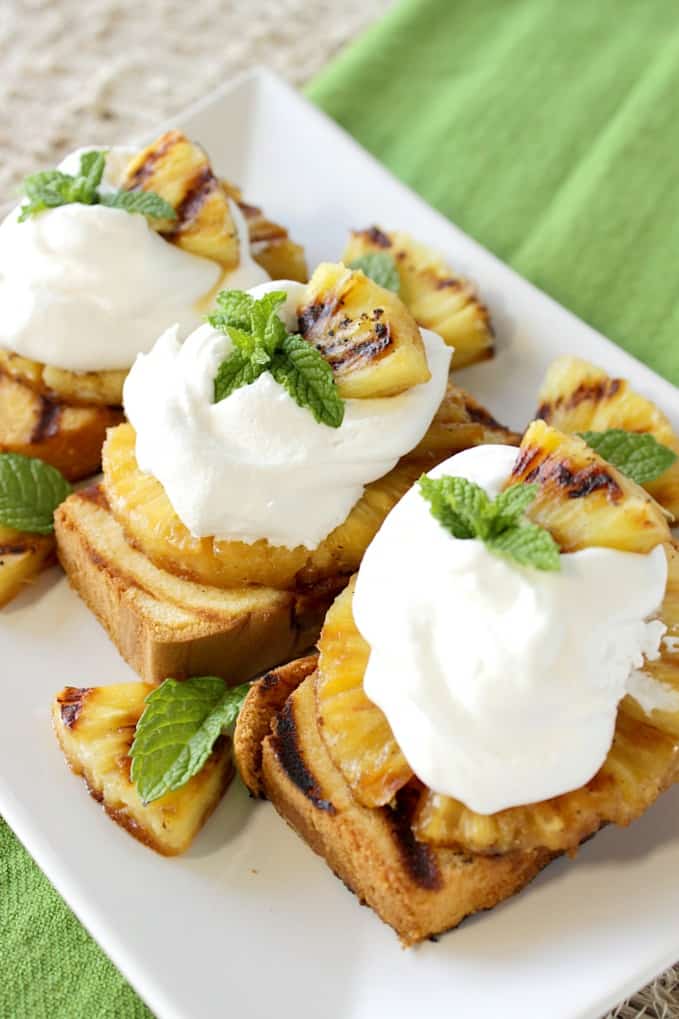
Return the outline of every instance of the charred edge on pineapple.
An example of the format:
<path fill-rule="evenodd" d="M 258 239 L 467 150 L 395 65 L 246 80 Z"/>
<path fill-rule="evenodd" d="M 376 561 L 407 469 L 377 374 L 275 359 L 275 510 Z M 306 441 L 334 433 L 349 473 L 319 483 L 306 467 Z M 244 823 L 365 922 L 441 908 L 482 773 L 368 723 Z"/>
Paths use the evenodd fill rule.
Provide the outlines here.
<path fill-rule="evenodd" d="M 336 328 L 328 329 L 327 336 L 332 342 L 315 345 L 337 374 L 349 370 L 364 360 L 372 363 L 384 356 L 393 343 L 389 324 L 380 321 L 384 313 L 384 308 L 374 308 L 371 314 L 363 311 L 358 320 L 369 328 L 372 322 L 371 335 L 358 345 L 351 336 L 343 336 L 340 330 L 350 328 L 353 323 L 348 316 L 339 322 L 339 335 Z M 307 335 L 324 319 L 330 319 L 342 305 L 343 301 L 330 300 L 326 302 L 322 301 L 308 306 L 301 311 L 298 318 L 298 326 L 300 334 L 312 342 L 314 338 Z"/>
<path fill-rule="evenodd" d="M 45 396 L 40 396 L 40 410 L 38 418 L 31 435 L 30 441 L 37 444 L 57 434 L 59 430 L 62 408 L 61 404 Z"/>
<path fill-rule="evenodd" d="M 139 165 L 132 176 L 127 183 L 127 190 L 133 190 L 141 188 L 145 182 L 154 172 L 156 165 L 174 145 L 181 141 L 182 137 L 179 131 L 169 131 L 147 156 L 143 163 Z"/>
<path fill-rule="evenodd" d="M 370 242 L 381 248 L 389 248 L 392 244 L 391 240 L 377 225 L 360 231 L 354 231 L 355 236 L 360 237 L 364 237 Z"/>
<path fill-rule="evenodd" d="M 564 490 L 567 497 L 571 499 L 586 497 L 596 491 L 605 491 L 610 502 L 619 502 L 623 496 L 622 490 L 614 478 L 602 467 L 595 463 L 589 464 L 578 470 L 573 471 L 569 466 L 567 461 L 555 459 L 549 456 L 534 466 L 535 460 L 542 455 L 542 450 L 527 448 L 521 449 L 512 473 L 512 477 L 531 483 L 535 482 L 541 485 L 552 483 Z"/>
<path fill-rule="evenodd" d="M 27 544 L 18 545 L 6 544 L 4 545 L 0 544 L 0 565 L 3 565 L 2 559 L 7 556 L 20 555 L 30 550 L 33 550 L 34 546 Z"/>
<path fill-rule="evenodd" d="M 332 815 L 337 812 L 332 802 L 322 797 L 316 778 L 308 768 L 300 750 L 295 719 L 291 702 L 288 699 L 276 721 L 273 742 L 274 750 L 283 769 L 290 779 L 310 801 L 315 807 Z"/>
<path fill-rule="evenodd" d="M 78 719 L 85 703 L 90 693 L 91 688 L 79 688 L 67 687 L 62 690 L 57 699 L 59 706 L 61 720 L 67 728 L 72 729 L 76 727 Z"/>
<path fill-rule="evenodd" d="M 559 396 L 553 401 L 544 401 L 537 410 L 537 418 L 542 420 L 549 421 L 554 413 L 559 409 L 572 410 L 578 407 L 583 402 L 590 401 L 595 404 L 615 396 L 619 392 L 623 380 L 617 379 L 604 379 L 594 382 L 583 382 L 571 393 L 565 396 Z"/>

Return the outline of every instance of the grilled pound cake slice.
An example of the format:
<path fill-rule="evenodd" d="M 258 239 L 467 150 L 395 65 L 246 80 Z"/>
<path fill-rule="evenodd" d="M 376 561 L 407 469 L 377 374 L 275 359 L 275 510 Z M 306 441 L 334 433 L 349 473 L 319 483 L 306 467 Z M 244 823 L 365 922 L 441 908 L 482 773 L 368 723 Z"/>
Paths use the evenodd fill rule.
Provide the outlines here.
<path fill-rule="evenodd" d="M 123 422 L 123 412 L 117 408 L 97 405 L 81 405 L 54 399 L 39 392 L 25 381 L 11 375 L 0 368 L 0 452 L 11 452 L 41 459 L 55 467 L 70 481 L 76 481 L 90 476 L 100 470 L 101 452 L 107 429 Z"/>
<path fill-rule="evenodd" d="M 83 777 L 91 795 L 102 804 L 108 815 L 137 839 L 162 855 L 171 856 L 185 851 L 219 802 L 233 775 L 231 741 L 221 736 L 202 770 L 181 788 L 145 805 L 130 778 L 131 761 L 129 755 L 137 724 L 144 710 L 146 697 L 154 688 L 148 684 L 132 682 L 96 688 L 65 687 L 54 700 L 52 714 L 55 733 L 68 762 L 75 774 Z"/>
<path fill-rule="evenodd" d="M 267 797 L 278 812 L 357 896 L 394 929 L 406 947 L 455 927 L 468 915 L 491 907 L 522 889 L 554 856 L 547 850 L 538 850 L 492 857 L 432 848 L 415 840 L 410 827 L 408 791 L 398 798 L 394 807 L 368 808 L 358 803 L 328 753 L 318 726 L 314 687 L 314 657 L 279 668 L 254 684 L 245 700 L 236 728 L 234 743 L 237 768 L 253 795 Z"/>
<path fill-rule="evenodd" d="M 120 527 L 111 514 L 102 490 L 97 486 L 72 494 L 59 508 L 54 518 L 59 557 L 73 587 L 99 620 L 124 659 L 146 682 L 158 684 L 168 676 L 179 678 L 210 673 L 235 684 L 303 652 L 313 644 L 334 594 L 347 582 L 343 576 L 305 593 L 254 587 L 226 590 L 193 583 L 157 568 L 144 555 L 128 545 Z"/>

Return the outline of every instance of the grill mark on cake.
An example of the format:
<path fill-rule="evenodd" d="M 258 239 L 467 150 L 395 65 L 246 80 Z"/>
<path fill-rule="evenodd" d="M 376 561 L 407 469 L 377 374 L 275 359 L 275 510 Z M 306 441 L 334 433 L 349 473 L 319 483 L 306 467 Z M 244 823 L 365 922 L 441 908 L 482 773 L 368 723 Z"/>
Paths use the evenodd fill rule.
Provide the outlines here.
<path fill-rule="evenodd" d="M 102 485 L 98 483 L 94 483 L 78 491 L 78 498 L 93 504 L 104 510 L 109 511 L 109 504 Z"/>
<path fill-rule="evenodd" d="M 75 728 L 85 702 L 90 693 L 92 688 L 82 688 L 66 687 L 58 696 L 58 700 L 61 720 L 67 728 L 71 729 Z"/>
<path fill-rule="evenodd" d="M 62 405 L 59 403 L 45 396 L 39 396 L 40 408 L 38 418 L 31 434 L 30 442 L 38 444 L 48 438 L 52 437 L 58 433 L 62 411 Z"/>
<path fill-rule="evenodd" d="M 466 399 L 465 404 L 465 409 L 470 420 L 475 423 L 480 424 L 492 429 L 503 429 L 500 424 L 485 408 Z"/>
<path fill-rule="evenodd" d="M 295 718 L 291 702 L 288 699 L 277 719 L 273 743 L 276 754 L 283 769 L 293 783 L 310 801 L 317 808 L 332 815 L 336 812 L 332 802 L 322 797 L 315 777 L 309 770 L 300 751 Z"/>
<path fill-rule="evenodd" d="M 414 835 L 411 827 L 413 794 L 406 787 L 396 798 L 395 808 L 386 808 L 386 816 L 397 851 L 405 868 L 414 882 L 426 890 L 436 891 L 442 887 L 442 876 L 436 861 L 434 850 L 426 844 L 417 840 Z"/>

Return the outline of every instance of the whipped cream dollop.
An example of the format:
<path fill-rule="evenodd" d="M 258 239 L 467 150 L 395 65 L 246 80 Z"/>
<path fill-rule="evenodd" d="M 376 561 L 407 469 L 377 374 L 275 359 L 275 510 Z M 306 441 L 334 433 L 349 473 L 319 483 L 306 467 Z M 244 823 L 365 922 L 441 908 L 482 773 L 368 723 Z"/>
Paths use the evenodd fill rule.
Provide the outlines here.
<path fill-rule="evenodd" d="M 666 555 L 660 546 L 644 556 L 599 547 L 561 555 L 561 571 L 547 572 L 524 567 L 493 554 L 480 540 L 456 540 L 432 515 L 416 485 L 390 513 L 367 551 L 359 571 L 353 604 L 354 618 L 371 651 L 363 683 L 367 696 L 384 711 L 397 741 L 414 772 L 432 791 L 456 798 L 482 815 L 546 799 L 580 787 L 596 774 L 611 747 L 618 704 L 625 694 L 637 692 L 645 710 L 668 706 L 669 689 L 639 671 L 646 659 L 657 657 L 665 626 L 653 617 L 663 601 L 667 577 Z M 517 449 L 491 445 L 463 451 L 431 471 L 429 477 L 460 476 L 480 485 L 494 498 L 515 464 Z"/>
<path fill-rule="evenodd" d="M 159 235 L 144 216 L 99 205 L 70 204 L 44 211 L 19 224 L 19 207 L 10 212 L 0 226 L 0 346 L 27 358 L 73 372 L 128 369 L 139 352 L 148 351 L 167 324 L 176 322 L 183 338 L 203 320 L 205 303 L 223 278 L 222 267 L 216 262 L 182 250 Z M 230 201 L 231 213 L 239 233 L 241 261 L 235 273 L 224 278 L 224 286 L 245 288 L 269 277 L 250 257 L 248 231 L 238 207 Z M 101 190 L 114 190 L 135 150 L 124 147 L 109 149 Z M 58 169 L 76 175 L 83 148 L 67 157 Z"/>
<path fill-rule="evenodd" d="M 251 543 L 263 538 L 277 546 L 314 548 L 345 519 L 368 483 L 385 475 L 423 437 L 445 393 L 451 351 L 437 335 L 422 331 L 432 379 L 395 397 L 346 400 L 344 420 L 338 429 L 317 422 L 308 408 L 300 407 L 269 372 L 214 404 L 214 380 L 219 366 L 232 349 L 231 338 L 205 324 L 182 343 L 176 326 L 164 333 L 149 354 L 138 357 L 124 388 L 125 411 L 137 434 L 136 454 L 140 468 L 160 480 L 178 516 L 195 537 L 208 536 Z M 303 301 L 304 285 L 277 281 L 250 290 L 256 298 L 272 290 L 286 290 L 288 297 L 277 313 L 290 331 L 297 331 L 297 309 Z"/>

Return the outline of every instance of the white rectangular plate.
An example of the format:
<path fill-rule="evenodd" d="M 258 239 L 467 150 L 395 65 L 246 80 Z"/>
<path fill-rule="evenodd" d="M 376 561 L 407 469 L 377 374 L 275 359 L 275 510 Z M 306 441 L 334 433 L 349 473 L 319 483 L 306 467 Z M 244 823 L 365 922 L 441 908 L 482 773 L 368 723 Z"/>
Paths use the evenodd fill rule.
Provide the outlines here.
<path fill-rule="evenodd" d="M 517 1019 L 593 1019 L 679 957 L 679 790 L 667 795 L 628 831 L 609 828 L 580 850 L 577 862 L 557 861 L 516 898 L 434 943 L 404 953 L 393 933 L 357 901 L 266 804 L 253 804 L 237 782 L 186 857 L 165 861 L 113 825 L 67 769 L 50 730 L 49 707 L 54 693 L 66 684 L 88 686 L 134 678 L 96 622 L 55 571 L 0 615 L 0 665 L 6 708 L 0 715 L 0 811 L 73 909 L 161 1019 L 294 1016 L 298 1019 L 402 1019 L 414 1015 Z M 516 275 L 401 185 L 329 120 L 269 73 L 258 72 L 236 82 L 173 122 L 206 146 L 218 168 L 307 245 L 310 265 L 341 254 L 348 228 L 379 224 L 406 229 L 446 254 L 453 265 L 476 280 L 498 327 L 497 359 L 464 372 L 459 379 L 504 422 L 520 428 L 532 417 L 538 384 L 549 361 L 563 352 L 581 355 L 628 378 L 679 422 L 678 392 Z"/>

